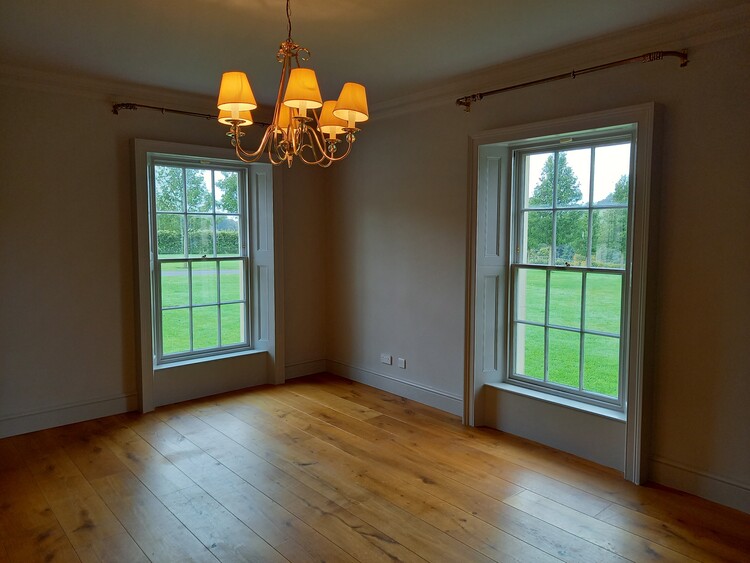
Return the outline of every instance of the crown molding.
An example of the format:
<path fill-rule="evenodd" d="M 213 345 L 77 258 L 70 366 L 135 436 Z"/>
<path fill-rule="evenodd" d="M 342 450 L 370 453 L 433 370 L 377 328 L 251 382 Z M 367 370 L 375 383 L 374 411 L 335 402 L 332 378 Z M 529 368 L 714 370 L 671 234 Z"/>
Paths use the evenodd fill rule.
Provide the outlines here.
<path fill-rule="evenodd" d="M 371 105 L 371 119 L 386 119 L 413 112 L 454 105 L 456 99 L 473 93 L 538 79 L 549 74 L 556 74 L 569 70 L 602 64 L 609 61 L 636 56 L 650 51 L 690 49 L 750 32 L 750 3 L 731 8 L 677 19 L 656 22 L 548 51 L 458 76 L 437 86 Z M 667 65 L 673 61 L 661 61 Z"/>
<path fill-rule="evenodd" d="M 129 102 L 161 106 L 177 105 L 182 109 L 201 113 L 215 111 L 215 100 L 207 96 L 107 79 L 98 77 L 21 67 L 0 63 L 0 85 L 46 92 L 53 92 L 57 95 L 68 95 L 112 103 Z"/>

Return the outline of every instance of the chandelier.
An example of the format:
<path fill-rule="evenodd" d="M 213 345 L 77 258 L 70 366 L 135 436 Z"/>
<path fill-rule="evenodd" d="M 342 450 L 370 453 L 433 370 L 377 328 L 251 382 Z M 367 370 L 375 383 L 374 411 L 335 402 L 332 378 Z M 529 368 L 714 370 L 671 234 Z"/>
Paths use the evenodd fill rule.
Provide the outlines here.
<path fill-rule="evenodd" d="M 295 43 L 291 36 L 291 18 L 290 3 L 286 0 L 288 38 L 281 43 L 276 58 L 283 66 L 272 121 L 266 128 L 263 136 L 255 151 L 247 150 L 242 145 L 243 127 L 253 124 L 252 111 L 258 107 L 247 76 L 244 72 L 234 71 L 223 73 L 217 104 L 219 111 L 218 122 L 230 126 L 227 133 L 239 159 L 245 162 L 255 162 L 265 153 L 272 164 L 277 165 L 286 162 L 290 168 L 296 156 L 306 164 L 327 167 L 349 155 L 358 129 L 356 124 L 367 120 L 369 116 L 364 85 L 351 82 L 345 83 L 337 100 L 322 100 L 314 70 L 302 67 L 300 61 L 307 61 L 310 57 L 309 50 Z M 339 150 L 342 142 L 346 143 L 345 150 Z"/>

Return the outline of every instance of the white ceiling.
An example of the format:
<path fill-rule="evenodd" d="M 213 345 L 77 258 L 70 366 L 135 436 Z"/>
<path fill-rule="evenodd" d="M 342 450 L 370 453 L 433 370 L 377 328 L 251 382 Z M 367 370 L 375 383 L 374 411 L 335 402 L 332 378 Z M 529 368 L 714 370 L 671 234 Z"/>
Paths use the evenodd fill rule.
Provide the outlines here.
<path fill-rule="evenodd" d="M 308 66 L 315 67 L 324 97 L 334 98 L 345 80 L 365 83 L 370 103 L 382 102 L 435 85 L 442 79 L 662 19 L 680 17 L 742 4 L 744 0 L 292 0 L 293 39 L 313 52 Z M 0 63 L 96 76 L 214 96 L 223 70 L 246 70 L 259 101 L 272 104 L 280 70 L 274 54 L 287 33 L 284 0 L 0 0 Z"/>

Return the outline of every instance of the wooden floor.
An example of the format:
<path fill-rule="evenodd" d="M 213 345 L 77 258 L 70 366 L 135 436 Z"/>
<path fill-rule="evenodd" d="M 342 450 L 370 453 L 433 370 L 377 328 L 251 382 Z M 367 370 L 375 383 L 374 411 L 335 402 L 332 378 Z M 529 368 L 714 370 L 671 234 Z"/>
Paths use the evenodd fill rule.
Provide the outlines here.
<path fill-rule="evenodd" d="M 0 560 L 15 562 L 52 561 L 434 561 L 464 562 L 475 561 L 750 561 L 750 516 L 691 496 L 654 488 L 633 486 L 613 472 L 568 455 L 496 431 L 464 428 L 456 417 L 366 386 L 324 375 L 300 379 L 283 386 L 265 387 L 162 408 L 148 415 L 121 415 L 0 440 Z"/>

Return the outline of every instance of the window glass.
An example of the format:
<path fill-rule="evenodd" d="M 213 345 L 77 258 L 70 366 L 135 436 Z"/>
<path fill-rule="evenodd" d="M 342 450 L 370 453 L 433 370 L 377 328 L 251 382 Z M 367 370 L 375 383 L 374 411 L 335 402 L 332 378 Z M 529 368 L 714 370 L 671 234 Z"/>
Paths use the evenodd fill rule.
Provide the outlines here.
<path fill-rule="evenodd" d="M 609 396 L 616 397 L 618 393 L 618 379 L 619 367 L 620 339 L 606 336 L 586 334 L 584 340 L 584 358 L 583 381 L 584 390 Z"/>
<path fill-rule="evenodd" d="M 594 181 L 594 206 L 617 204 L 624 205 L 628 203 L 630 160 L 631 146 L 629 142 L 620 144 L 597 147 L 594 151 L 595 164 Z"/>
<path fill-rule="evenodd" d="M 543 324 L 545 322 L 546 280 L 547 274 L 545 270 L 521 268 L 517 269 L 516 294 L 516 320 L 530 321 Z"/>
<path fill-rule="evenodd" d="M 247 235 L 247 223 L 242 204 L 242 192 L 247 180 L 244 171 L 209 167 L 202 162 L 200 167 L 181 164 L 154 162 L 151 167 L 154 180 L 152 238 L 156 243 L 156 267 L 159 313 L 157 352 L 157 363 L 172 361 L 198 354 L 205 355 L 207 351 L 250 346 L 246 284 L 247 250 L 243 242 Z"/>
<path fill-rule="evenodd" d="M 535 379 L 543 380 L 545 371 L 544 367 L 545 333 L 545 328 L 521 323 L 516 325 L 516 372 Z"/>
<path fill-rule="evenodd" d="M 511 266 L 514 272 L 511 301 L 514 326 L 511 332 L 511 379 L 600 402 L 620 402 L 620 353 L 622 304 L 628 258 L 628 237 L 631 142 L 602 139 L 588 144 L 535 152 L 533 148 L 513 153 L 521 172 L 516 179 L 513 217 L 517 242 Z"/>
<path fill-rule="evenodd" d="M 525 246 L 524 263 L 545 265 L 550 264 L 553 233 L 552 226 L 553 213 L 550 211 L 530 211 L 524 213 L 525 235 Z"/>
<path fill-rule="evenodd" d="M 557 160 L 557 175 L 555 180 L 556 188 L 556 206 L 561 207 L 568 207 L 587 206 L 589 201 L 591 165 L 591 148 L 586 148 L 559 152 Z"/>

